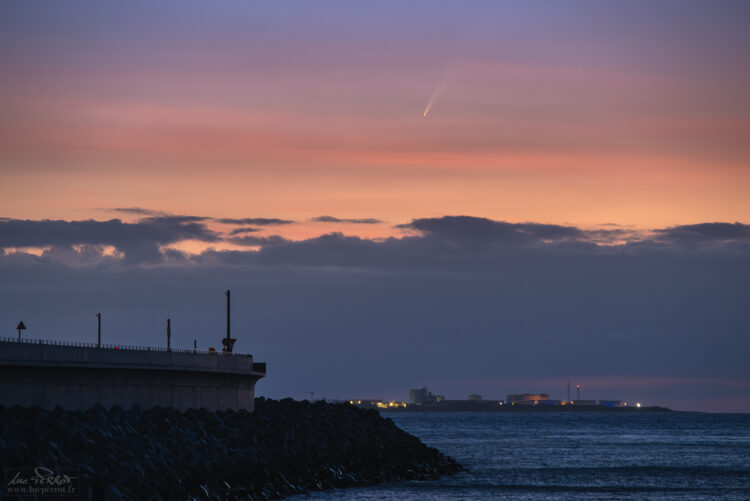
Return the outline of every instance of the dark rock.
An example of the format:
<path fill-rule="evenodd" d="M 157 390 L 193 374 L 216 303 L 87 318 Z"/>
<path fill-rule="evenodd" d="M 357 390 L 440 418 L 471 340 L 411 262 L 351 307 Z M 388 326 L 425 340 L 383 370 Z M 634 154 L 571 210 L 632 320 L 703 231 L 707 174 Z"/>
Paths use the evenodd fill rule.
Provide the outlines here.
<path fill-rule="evenodd" d="M 0 407 L 0 473 L 7 468 L 32 468 L 38 465 L 77 471 L 80 476 L 83 499 L 271 499 L 309 491 L 402 480 L 427 480 L 464 470 L 454 460 L 425 445 L 373 410 L 364 410 L 343 404 L 296 402 L 290 399 L 277 401 L 258 398 L 254 414 L 244 411 L 210 412 L 205 409 L 189 410 L 183 413 L 169 408 L 142 409 L 137 407 L 126 410 L 116 406 L 108 410 L 99 406 L 84 412 L 67 412 L 60 408 L 48 413 L 38 408 Z"/>

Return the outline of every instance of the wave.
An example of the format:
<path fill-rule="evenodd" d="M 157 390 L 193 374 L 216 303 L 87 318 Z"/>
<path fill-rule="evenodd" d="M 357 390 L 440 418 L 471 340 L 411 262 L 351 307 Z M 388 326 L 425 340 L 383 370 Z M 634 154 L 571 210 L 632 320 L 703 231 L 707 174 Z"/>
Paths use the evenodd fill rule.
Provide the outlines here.
<path fill-rule="evenodd" d="M 443 491 L 465 491 L 469 490 L 490 491 L 514 491 L 558 493 L 566 492 L 575 493 L 688 493 L 694 494 L 741 493 L 750 494 L 750 487 L 737 487 L 723 486 L 719 488 L 702 486 L 651 486 L 619 485 L 575 485 L 553 484 L 544 485 L 532 484 L 502 484 L 473 483 L 469 484 L 434 484 L 429 486 L 428 490 Z"/>
<path fill-rule="evenodd" d="M 634 466 L 602 467 L 550 467 L 516 468 L 493 470 L 493 473 L 506 473 L 519 474 L 528 473 L 537 474 L 541 473 L 556 474 L 583 474 L 587 475 L 594 474 L 656 475 L 660 476 L 677 474 L 684 476 L 741 476 L 750 478 L 750 470 L 710 466 L 665 466 L 661 465 L 647 466 Z"/>

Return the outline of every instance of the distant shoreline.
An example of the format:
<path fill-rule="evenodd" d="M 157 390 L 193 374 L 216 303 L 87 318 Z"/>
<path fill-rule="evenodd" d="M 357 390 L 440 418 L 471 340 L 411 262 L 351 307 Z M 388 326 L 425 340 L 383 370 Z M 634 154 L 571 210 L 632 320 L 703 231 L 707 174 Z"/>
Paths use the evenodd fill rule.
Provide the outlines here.
<path fill-rule="evenodd" d="M 498 405 L 493 403 L 468 402 L 456 403 L 442 403 L 426 405 L 411 405 L 407 407 L 382 408 L 377 410 L 383 413 L 426 412 L 471 412 L 532 413 L 540 412 L 545 413 L 553 412 L 564 413 L 595 412 L 600 413 L 643 413 L 666 412 L 681 412 L 659 406 L 637 407 L 610 407 L 589 405 L 585 406 L 565 405 Z"/>

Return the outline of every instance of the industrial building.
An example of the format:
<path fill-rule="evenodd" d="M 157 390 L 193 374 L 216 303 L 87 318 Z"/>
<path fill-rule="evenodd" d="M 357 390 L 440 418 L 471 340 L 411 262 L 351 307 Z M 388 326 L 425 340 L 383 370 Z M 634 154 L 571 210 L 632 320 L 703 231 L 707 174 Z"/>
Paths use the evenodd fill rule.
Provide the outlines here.
<path fill-rule="evenodd" d="M 428 404 L 433 404 L 444 401 L 445 397 L 442 395 L 434 395 L 428 390 L 426 386 L 421 387 L 423 388 L 409 390 L 409 404 L 419 405 Z"/>
<path fill-rule="evenodd" d="M 572 402 L 573 405 L 578 406 L 593 406 L 598 405 L 598 401 L 594 400 L 581 399 L 577 399 Z"/>
<path fill-rule="evenodd" d="M 539 400 L 537 405 L 558 406 L 564 405 L 562 400 L 556 399 L 554 400 L 549 399 L 545 400 Z"/>
<path fill-rule="evenodd" d="M 599 400 L 597 405 L 608 407 L 623 407 L 627 405 L 621 400 Z"/>
<path fill-rule="evenodd" d="M 549 395 L 541 393 L 535 394 L 523 393 L 525 394 L 511 394 L 507 395 L 507 403 L 513 405 L 519 404 L 520 405 L 538 405 L 542 401 L 549 400 Z"/>
<path fill-rule="evenodd" d="M 329 401 L 333 403 L 347 403 L 361 408 L 384 409 L 405 408 L 407 404 L 401 401 L 385 401 L 378 399 L 352 399 L 344 401 L 337 400 Z"/>

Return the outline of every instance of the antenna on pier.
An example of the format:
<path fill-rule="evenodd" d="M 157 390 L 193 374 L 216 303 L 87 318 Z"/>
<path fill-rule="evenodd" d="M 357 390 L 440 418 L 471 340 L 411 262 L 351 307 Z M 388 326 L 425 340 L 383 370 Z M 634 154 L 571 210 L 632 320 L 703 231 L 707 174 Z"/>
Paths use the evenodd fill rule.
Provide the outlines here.
<path fill-rule="evenodd" d="M 576 390 L 577 400 L 580 400 L 580 391 L 581 387 L 580 385 L 576 385 Z"/>
<path fill-rule="evenodd" d="M 221 350 L 226 353 L 231 353 L 236 339 L 231 338 L 230 327 L 230 290 L 227 290 L 225 293 L 227 300 L 227 323 L 226 327 L 227 331 L 226 337 L 222 341 L 223 346 L 225 347 Z"/>
<path fill-rule="evenodd" d="M 97 344 L 97 348 L 101 348 L 101 317 L 102 317 L 101 313 L 97 313 L 96 316 L 98 320 L 98 333 Z"/>
<path fill-rule="evenodd" d="M 570 402 L 570 381 L 568 378 L 567 385 L 567 401 Z"/>
<path fill-rule="evenodd" d="M 171 320 L 168 316 L 167 321 L 167 326 L 166 330 L 167 338 L 167 351 L 171 351 Z"/>

